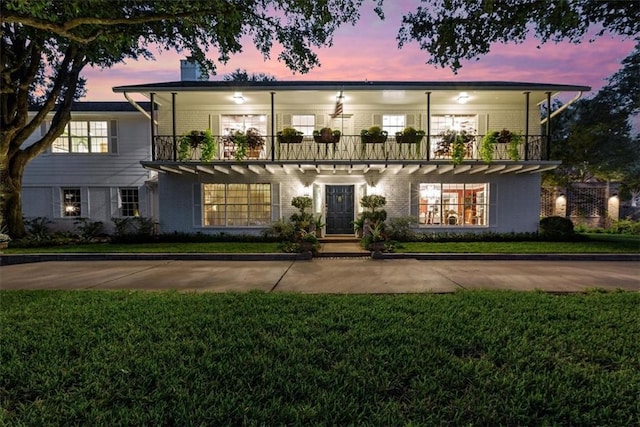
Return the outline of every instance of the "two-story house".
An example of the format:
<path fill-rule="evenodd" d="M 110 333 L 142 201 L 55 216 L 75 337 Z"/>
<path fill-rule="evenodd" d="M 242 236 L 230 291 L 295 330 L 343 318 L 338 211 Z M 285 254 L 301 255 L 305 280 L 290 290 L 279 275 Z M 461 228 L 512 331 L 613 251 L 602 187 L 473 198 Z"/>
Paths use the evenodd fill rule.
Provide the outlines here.
<path fill-rule="evenodd" d="M 541 110 L 549 111 L 554 96 L 577 96 L 590 87 L 571 85 L 501 82 L 311 82 L 300 81 L 248 82 L 181 81 L 116 87 L 113 91 L 127 95 L 137 93 L 149 98 L 149 102 L 77 102 L 67 130 L 48 151 L 28 164 L 23 183 L 24 214 L 28 217 L 43 216 L 53 219 L 59 228 L 70 228 L 78 216 L 110 223 L 110 218 L 143 215 L 158 220 L 160 232 L 257 233 L 276 219 L 287 218 L 296 210 L 290 204 L 294 196 L 312 196 L 314 214 L 323 216 L 326 234 L 351 234 L 363 194 L 385 195 L 388 218 L 412 216 L 421 232 L 532 232 L 538 229 L 540 209 L 540 173 L 560 164 L 549 157 L 551 119 L 542 118 Z M 505 130 L 519 136 L 509 141 L 497 136 L 488 145 L 484 136 Z M 408 127 L 424 132 L 416 138 L 396 135 Z M 277 137 L 286 128 L 294 128 L 301 134 L 296 138 Z M 378 137 L 360 134 L 376 125 L 381 131 Z M 213 145 L 202 142 L 205 129 Z M 319 134 L 322 128 L 331 128 L 334 134 Z"/>
<path fill-rule="evenodd" d="M 314 213 L 323 215 L 327 234 L 352 234 L 361 196 L 374 193 L 386 197 L 388 217 L 414 216 L 421 232 L 533 232 L 538 229 L 540 208 L 540 173 L 558 166 L 559 162 L 549 158 L 551 120 L 541 117 L 544 107 L 550 112 L 551 100 L 558 95 L 577 96 L 590 87 L 571 85 L 504 82 L 349 82 L 321 81 L 233 82 L 181 81 L 114 87 L 115 93 L 140 93 L 149 99 L 152 109 L 148 109 L 151 159 L 141 161 L 144 167 L 158 173 L 158 212 L 161 232 L 256 233 L 276 219 L 288 218 L 295 210 L 291 205 L 292 197 L 304 195 L 312 196 Z M 505 129 L 520 136 L 511 142 L 494 138 L 487 157 L 484 135 Z M 204 149 L 197 139 L 186 140 L 184 134 L 209 130 L 216 146 Z M 418 141 L 395 136 L 408 126 L 425 132 Z M 362 137 L 361 132 L 375 126 L 382 128 L 382 138 Z M 277 136 L 284 128 L 294 128 L 303 136 L 291 139 Z M 317 135 L 322 127 L 340 131 L 339 136 Z"/>

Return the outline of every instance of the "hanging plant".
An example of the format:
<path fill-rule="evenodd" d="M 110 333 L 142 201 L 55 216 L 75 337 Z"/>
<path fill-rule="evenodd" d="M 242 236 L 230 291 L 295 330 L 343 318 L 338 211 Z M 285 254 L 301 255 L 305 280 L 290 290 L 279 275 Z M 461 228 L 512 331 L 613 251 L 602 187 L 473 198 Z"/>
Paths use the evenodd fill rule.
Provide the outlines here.
<path fill-rule="evenodd" d="M 479 150 L 479 154 L 481 158 L 484 162 L 488 164 L 493 161 L 495 145 L 494 145 L 497 141 L 498 132 L 488 132 L 483 138 Z"/>
<path fill-rule="evenodd" d="M 519 133 L 512 133 L 509 141 L 508 150 L 508 155 L 510 159 L 516 161 L 520 160 L 520 153 L 519 149 L 523 139 L 522 135 Z"/>

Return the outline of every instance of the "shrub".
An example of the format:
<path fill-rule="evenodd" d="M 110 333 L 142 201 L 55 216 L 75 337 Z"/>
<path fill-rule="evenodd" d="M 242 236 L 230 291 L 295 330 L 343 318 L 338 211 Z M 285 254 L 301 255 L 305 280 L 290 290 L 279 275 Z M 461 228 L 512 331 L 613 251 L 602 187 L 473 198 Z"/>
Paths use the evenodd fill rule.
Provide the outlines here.
<path fill-rule="evenodd" d="M 44 240 L 50 238 L 50 231 L 48 225 L 53 223 L 46 217 L 35 217 L 33 218 L 25 218 L 24 223 L 30 238 L 36 240 Z"/>
<path fill-rule="evenodd" d="M 293 241 L 295 234 L 295 226 L 290 222 L 282 219 L 272 223 L 268 228 L 261 230 L 261 235 L 265 238 L 272 238 L 278 241 Z"/>
<path fill-rule="evenodd" d="M 414 239 L 416 234 L 414 230 L 412 229 L 412 225 L 417 223 L 417 218 L 410 216 L 404 217 L 397 217 L 389 219 L 387 234 L 390 239 L 404 241 L 410 241 Z"/>
<path fill-rule="evenodd" d="M 541 219 L 540 224 L 540 234 L 545 238 L 551 238 L 551 239 L 572 237 L 575 234 L 573 222 L 569 218 L 557 216 L 552 216 Z"/>
<path fill-rule="evenodd" d="M 80 218 L 82 217 L 76 219 L 75 223 L 79 235 L 82 240 L 88 241 L 97 237 L 102 233 L 103 227 L 103 222 L 99 221 L 93 221 L 88 218 Z"/>

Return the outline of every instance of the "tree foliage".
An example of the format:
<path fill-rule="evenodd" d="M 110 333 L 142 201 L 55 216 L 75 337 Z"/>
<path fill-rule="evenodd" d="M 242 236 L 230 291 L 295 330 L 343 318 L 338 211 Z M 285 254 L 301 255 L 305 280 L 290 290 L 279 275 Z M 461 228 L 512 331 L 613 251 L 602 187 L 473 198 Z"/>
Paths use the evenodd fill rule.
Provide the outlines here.
<path fill-rule="evenodd" d="M 269 75 L 265 73 L 253 73 L 249 74 L 247 70 L 238 68 L 232 72 L 223 76 L 223 81 L 249 82 L 268 82 L 278 80 L 273 76 Z"/>
<path fill-rule="evenodd" d="M 608 83 L 593 98 L 580 100 L 554 119 L 552 157 L 563 161 L 563 165 L 547 177 L 547 182 L 562 185 L 566 185 L 576 181 L 583 182 L 593 180 L 619 180 L 628 190 L 640 189 L 640 134 L 635 134 L 631 122 L 640 112 L 640 90 L 637 83 L 639 72 L 640 42 L 633 51 L 622 63 L 623 67 L 608 79 Z"/>
<path fill-rule="evenodd" d="M 583 41 L 586 35 L 600 37 L 606 32 L 635 38 L 640 32 L 640 1 L 567 0 L 432 0 L 425 6 L 404 16 L 398 36 L 400 46 L 415 40 L 421 48 L 431 53 L 428 63 L 459 70 L 462 59 L 472 59 L 488 53 L 493 43 L 523 42 L 528 36 L 533 35 L 543 43 L 550 41 L 556 42 L 566 40 L 575 43 Z M 595 27 L 600 28 L 595 34 L 589 34 Z"/>

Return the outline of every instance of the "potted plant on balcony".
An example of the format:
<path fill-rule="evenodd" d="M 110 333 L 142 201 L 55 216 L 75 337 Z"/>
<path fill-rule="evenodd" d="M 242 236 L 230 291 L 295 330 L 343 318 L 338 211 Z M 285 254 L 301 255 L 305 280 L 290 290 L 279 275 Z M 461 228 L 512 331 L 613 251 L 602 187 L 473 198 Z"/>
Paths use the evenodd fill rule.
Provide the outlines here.
<path fill-rule="evenodd" d="M 406 127 L 402 132 L 396 132 L 396 143 L 402 143 L 419 144 L 426 133 L 422 130 L 417 130 L 412 127 Z"/>
<path fill-rule="evenodd" d="M 298 131 L 294 128 L 290 127 L 286 127 L 277 132 L 277 138 L 279 145 L 284 143 L 288 144 L 295 143 L 301 143 L 303 139 L 303 131 Z"/>
<path fill-rule="evenodd" d="M 512 132 L 506 129 L 499 131 L 493 131 L 489 132 L 483 137 L 479 152 L 482 159 L 487 163 L 489 163 L 493 160 L 496 144 L 502 144 L 507 146 L 505 151 L 510 159 L 516 161 L 520 159 L 519 147 L 523 138 L 520 133 Z"/>
<path fill-rule="evenodd" d="M 314 141 L 318 143 L 335 143 L 339 142 L 342 133 L 338 130 L 333 130 L 328 127 L 324 127 L 320 131 L 314 130 L 313 133 Z"/>
<path fill-rule="evenodd" d="M 224 144 L 233 146 L 233 155 L 236 160 L 241 161 L 247 158 L 251 158 L 255 159 L 259 158 L 265 141 L 256 128 L 248 128 L 246 132 L 236 131 L 224 138 Z"/>
<path fill-rule="evenodd" d="M 466 130 L 458 131 L 452 129 L 441 132 L 439 135 L 441 137 L 434 155 L 437 157 L 450 157 L 454 165 L 461 164 L 465 157 L 472 152 L 472 147 L 471 145 L 475 137 L 474 133 Z"/>
<path fill-rule="evenodd" d="M 368 129 L 364 129 L 360 131 L 361 139 L 363 144 L 372 143 L 383 143 L 387 141 L 388 132 L 383 130 L 378 126 L 372 126 Z"/>
<path fill-rule="evenodd" d="M 192 151 L 200 147 L 200 160 L 206 162 L 212 160 L 216 147 L 216 142 L 210 130 L 209 129 L 202 131 L 196 129 L 182 135 L 179 140 L 178 155 L 178 159 L 182 161 L 187 160 L 192 160 Z"/>

